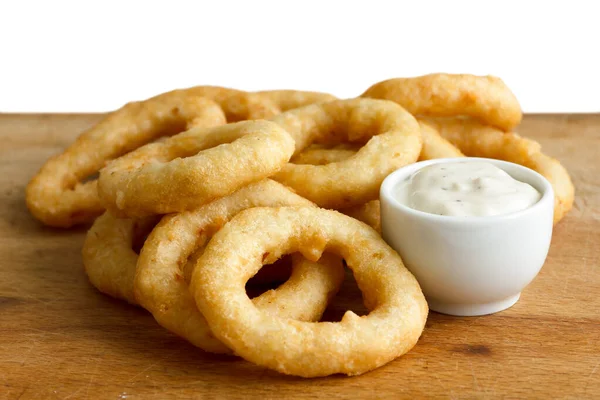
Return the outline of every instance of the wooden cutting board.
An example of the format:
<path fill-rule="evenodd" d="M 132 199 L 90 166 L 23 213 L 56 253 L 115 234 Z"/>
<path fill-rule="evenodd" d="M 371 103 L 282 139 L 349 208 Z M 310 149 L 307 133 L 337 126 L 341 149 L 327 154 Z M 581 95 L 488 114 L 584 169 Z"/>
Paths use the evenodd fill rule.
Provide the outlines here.
<path fill-rule="evenodd" d="M 235 358 L 205 354 L 159 327 L 147 312 L 101 295 L 86 281 L 80 254 L 85 229 L 59 230 L 42 227 L 28 214 L 24 202 L 24 186 L 47 158 L 65 148 L 79 132 L 100 119 L 101 115 L 0 115 L 0 399 L 140 399 L 203 398 L 424 398 L 600 398 L 600 115 L 528 115 L 518 131 L 541 142 L 545 151 L 561 160 L 571 173 L 577 190 L 574 209 L 555 229 L 549 257 L 539 276 L 523 293 L 520 301 L 511 309 L 492 316 L 461 318 L 431 313 L 424 334 L 415 348 L 403 357 L 366 375 L 350 378 L 339 376 L 309 380 L 284 376 Z M 335 318 L 348 308 L 360 309 L 360 294 L 350 278 L 328 313 Z"/>

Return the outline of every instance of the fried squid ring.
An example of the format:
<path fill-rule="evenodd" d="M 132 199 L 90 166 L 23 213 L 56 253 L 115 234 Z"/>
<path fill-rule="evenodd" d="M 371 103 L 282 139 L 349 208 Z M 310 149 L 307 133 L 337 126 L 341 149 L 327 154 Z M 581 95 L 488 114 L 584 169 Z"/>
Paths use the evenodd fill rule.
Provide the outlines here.
<path fill-rule="evenodd" d="M 398 78 L 386 80 L 373 85 L 360 96 L 365 97 L 391 100 L 403 106 L 412 114 L 416 116 L 450 117 L 461 116 L 470 116 L 490 125 L 506 130 L 510 130 L 519 124 L 522 118 L 522 112 L 518 101 L 515 96 L 501 79 L 493 76 L 479 76 L 464 74 L 453 74 L 438 73 L 410 78 Z"/>
<path fill-rule="evenodd" d="M 120 109 L 109 114 L 100 122 L 80 135 L 64 152 L 49 159 L 29 183 L 26 190 L 26 203 L 31 213 L 39 220 L 47 225 L 66 228 L 82 223 L 89 222 L 102 213 L 104 209 L 97 194 L 97 181 L 93 180 L 83 183 L 82 180 L 98 172 L 107 162 L 133 150 L 162 136 L 168 136 L 195 127 L 210 127 L 225 124 L 225 117 L 220 107 L 212 101 L 193 95 L 174 94 L 159 95 L 145 101 L 129 103 Z"/>
<path fill-rule="evenodd" d="M 83 261 L 86 273 L 92 285 L 105 294 L 118 299 L 124 300 L 133 305 L 138 305 L 134 295 L 134 280 L 138 255 L 134 249 L 137 243 L 142 242 L 156 224 L 160 217 L 150 217 L 142 219 L 119 219 L 106 211 L 102 216 L 98 217 L 86 235 L 82 251 Z"/>
<path fill-rule="evenodd" d="M 330 147 L 318 144 L 313 144 L 292 158 L 290 162 L 296 164 L 324 165 L 345 160 L 355 155 L 361 146 L 344 143 Z M 418 159 L 419 161 L 440 158 L 463 157 L 462 152 L 451 143 L 440 135 L 431 125 L 419 120 L 419 125 L 421 130 L 423 141 L 422 149 Z"/>
<path fill-rule="evenodd" d="M 400 256 L 386 244 L 376 231 L 365 224 L 337 212 L 309 207 L 282 207 L 278 208 L 255 208 L 241 212 L 219 231 L 209 243 L 192 274 L 190 289 L 200 310 L 204 314 L 213 333 L 239 355 L 252 362 L 287 374 L 309 377 L 325 376 L 338 373 L 358 375 L 383 365 L 407 352 L 415 345 L 423 330 L 428 312 L 427 303 L 415 278 L 404 266 Z M 259 310 L 250 300 L 243 289 L 246 281 L 261 268 L 265 258 L 276 257 L 292 252 L 300 252 L 308 259 L 317 261 L 324 251 L 332 251 L 345 259 L 363 293 L 364 303 L 371 313 L 361 317 L 348 310 L 340 322 L 311 323 L 278 317 Z"/>
<path fill-rule="evenodd" d="M 421 135 L 417 121 L 401 107 L 390 101 L 367 99 L 351 99 L 311 105 L 286 112 L 271 119 L 292 135 L 296 145 L 295 154 L 299 154 L 312 143 L 333 142 L 365 143 L 355 155 L 348 159 L 325 165 L 302 165 L 289 163 L 278 173 L 274 175 L 274 179 L 292 188 L 299 194 L 325 208 L 340 208 L 354 206 L 377 198 L 380 184 L 388 174 L 404 165 L 416 161 L 423 145 Z"/>
<path fill-rule="evenodd" d="M 134 292 L 134 281 L 138 256 L 146 238 L 160 219 L 160 215 L 139 219 L 117 218 L 106 211 L 102 216 L 98 217 L 86 235 L 82 251 L 84 268 L 91 284 L 104 294 L 127 302 L 133 305 L 138 305 Z M 267 265 L 252 278 L 249 283 L 264 285 L 284 282 L 290 278 L 292 268 L 291 257 L 287 257 L 272 264 Z M 193 254 L 183 268 L 184 282 L 189 282 L 195 261 L 202 253 L 201 249 Z M 300 260 L 296 262 L 306 262 Z"/>
<path fill-rule="evenodd" d="M 356 154 L 359 148 L 356 146 L 342 144 L 329 148 L 317 144 L 311 146 L 293 158 L 290 162 L 298 164 L 323 165 L 348 159 Z M 381 231 L 380 216 L 380 205 L 379 200 L 373 200 L 363 204 L 343 209 L 339 211 L 369 225 L 379 232 Z"/>
<path fill-rule="evenodd" d="M 268 90 L 255 93 L 267 99 L 276 105 L 281 113 L 293 109 L 317 103 L 329 102 L 338 99 L 334 96 L 327 93 L 307 91 L 287 90 Z"/>
<path fill-rule="evenodd" d="M 119 216 L 140 217 L 188 210 L 235 191 L 239 188 L 267 177 L 279 171 L 289 160 L 294 150 L 294 141 L 282 128 L 273 122 L 258 120 L 233 123 L 210 129 L 192 129 L 169 138 L 161 143 L 148 144 L 110 163 L 100 173 L 98 188 L 99 195 L 107 209 Z"/>
<path fill-rule="evenodd" d="M 247 120 L 262 119 L 266 119 L 278 114 L 282 111 L 279 106 L 268 98 L 259 94 L 247 92 L 229 88 L 214 86 L 197 86 L 184 89 L 179 89 L 172 92 L 180 92 L 189 95 L 200 96 L 208 98 L 219 104 L 225 113 L 228 122 L 237 122 Z"/>
<path fill-rule="evenodd" d="M 380 204 L 380 200 L 372 200 L 372 201 L 365 203 L 361 205 L 347 208 L 338 211 L 342 213 L 365 223 L 380 233 L 381 231 Z"/>
<path fill-rule="evenodd" d="M 419 157 L 419 161 L 441 158 L 445 158 L 464 157 L 464 154 L 455 146 L 451 142 L 447 140 L 434 128 L 423 121 L 419 120 L 419 124 L 423 138 L 423 147 Z"/>
<path fill-rule="evenodd" d="M 312 206 L 309 201 L 295 194 L 283 186 L 271 180 L 264 180 L 241 189 L 232 195 L 217 200 L 192 211 L 165 216 L 148 237 L 139 258 L 134 288 L 136 297 L 142 306 L 152 313 L 159 324 L 206 351 L 226 354 L 230 350 L 213 336 L 203 316 L 198 310 L 183 278 L 181 267 L 192 253 L 204 247 L 211 237 L 229 220 L 241 211 L 251 207 L 264 206 L 275 207 L 287 205 Z M 265 313 L 287 318 L 313 322 L 320 318 L 330 300 L 340 288 L 345 273 L 339 257 L 327 256 L 315 263 L 304 260 L 300 257 L 293 257 L 292 275 L 288 281 L 274 291 L 269 291 L 251 301 Z M 264 252 L 262 262 L 274 261 L 278 259 Z M 201 256 L 196 265 L 196 269 L 202 263 Z"/>
<path fill-rule="evenodd" d="M 468 156 L 491 158 L 498 159 L 519 164 L 532 169 L 544 176 L 552 184 L 555 196 L 554 215 L 554 224 L 558 223 L 572 207 L 574 199 L 575 190 L 569 174 L 559 161 L 548 156 L 541 152 L 541 146 L 536 142 L 522 137 L 515 133 L 509 133 L 466 119 L 430 119 L 426 122 L 433 126 L 444 137 L 456 146 Z"/>
<path fill-rule="evenodd" d="M 324 165 L 345 160 L 353 156 L 357 153 L 361 146 L 343 143 L 331 147 L 319 144 L 313 144 L 295 156 L 290 161 L 290 163 L 297 164 Z"/>
<path fill-rule="evenodd" d="M 344 160 L 354 155 L 358 149 L 356 146 L 342 144 L 331 148 L 324 147 L 323 145 L 313 145 L 296 156 L 291 161 L 291 163 L 321 165 Z M 419 120 L 421 132 L 423 137 L 423 146 L 418 160 L 425 160 L 437 158 L 442 158 L 463 157 L 464 155 L 451 143 L 445 139 L 431 126 Z M 341 209 L 339 211 L 354 218 L 366 223 L 379 232 L 381 231 L 380 208 L 379 200 L 373 200 L 363 204 L 352 207 Z"/>

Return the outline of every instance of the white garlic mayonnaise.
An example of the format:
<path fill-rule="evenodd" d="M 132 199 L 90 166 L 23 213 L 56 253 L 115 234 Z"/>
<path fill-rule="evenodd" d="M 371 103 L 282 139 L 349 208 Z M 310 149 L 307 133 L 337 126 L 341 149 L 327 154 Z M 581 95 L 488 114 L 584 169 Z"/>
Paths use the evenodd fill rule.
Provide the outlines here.
<path fill-rule="evenodd" d="M 484 162 L 452 162 L 433 164 L 425 167 L 417 171 L 396 189 L 396 198 L 402 203 L 411 208 L 432 214 L 465 217 L 502 215 L 526 209 L 538 202 L 541 197 L 540 192 L 528 184 L 514 179 L 506 172 L 490 163 Z"/>

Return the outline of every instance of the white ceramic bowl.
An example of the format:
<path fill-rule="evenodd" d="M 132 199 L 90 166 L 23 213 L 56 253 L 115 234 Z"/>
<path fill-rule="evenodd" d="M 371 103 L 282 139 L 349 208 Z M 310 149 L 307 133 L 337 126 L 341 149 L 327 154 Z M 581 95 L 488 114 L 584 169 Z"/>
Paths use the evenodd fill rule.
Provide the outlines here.
<path fill-rule="evenodd" d="M 523 289 L 535 278 L 545 261 L 550 246 L 553 224 L 554 196 L 552 186 L 544 177 L 532 170 L 516 164 L 492 159 L 474 158 L 452 158 L 431 160 L 408 165 L 390 174 L 383 182 L 380 191 L 382 236 L 400 254 L 406 266 L 417 278 L 428 301 L 431 310 L 450 315 L 471 316 L 490 314 L 509 308 L 517 302 Z M 394 194 L 397 186 L 422 167 L 437 163 L 470 162 L 490 162 L 505 171 L 515 179 L 530 184 L 542 194 L 541 199 L 528 209 L 510 214 L 487 217 L 459 217 L 435 215 L 412 209 L 395 199 Z"/>

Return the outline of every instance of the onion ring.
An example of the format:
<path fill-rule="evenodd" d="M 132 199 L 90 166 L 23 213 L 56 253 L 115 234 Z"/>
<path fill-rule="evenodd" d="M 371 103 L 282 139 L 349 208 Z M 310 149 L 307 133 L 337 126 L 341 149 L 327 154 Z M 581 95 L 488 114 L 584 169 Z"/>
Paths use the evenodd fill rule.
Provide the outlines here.
<path fill-rule="evenodd" d="M 138 305 L 134 292 L 134 280 L 138 255 L 146 238 L 159 221 L 160 216 L 156 216 L 138 219 L 117 218 L 106 211 L 102 216 L 98 217 L 86 235 L 82 251 L 84 267 L 91 284 L 104 294 L 127 302 L 133 305 Z M 264 285 L 287 281 L 290 277 L 292 268 L 291 257 L 286 257 L 272 264 L 267 265 L 254 276 L 249 283 Z M 184 282 L 189 282 L 195 261 L 203 251 L 197 251 L 183 267 Z"/>
<path fill-rule="evenodd" d="M 215 335 L 242 357 L 254 363 L 287 374 L 309 377 L 324 376 L 337 373 L 357 375 L 381 366 L 407 352 L 415 345 L 423 330 L 428 312 L 427 303 L 415 278 L 404 266 L 399 255 L 386 244 L 376 231 L 365 224 L 337 212 L 309 207 L 282 207 L 278 208 L 255 208 L 241 212 L 217 233 L 208 245 L 192 275 L 190 290 Z M 297 250 L 310 260 L 317 260 L 325 250 L 331 250 L 345 259 L 363 293 L 365 306 L 370 310 L 369 315 L 361 317 L 348 310 L 340 322 L 311 323 L 278 317 L 261 311 L 254 306 L 244 291 L 245 282 L 261 267 L 265 254 L 277 256 Z"/>
<path fill-rule="evenodd" d="M 470 116 L 490 125 L 506 130 L 510 130 L 519 124 L 522 118 L 522 112 L 518 101 L 515 96 L 500 78 L 492 76 L 479 76 L 464 74 L 453 74 L 438 73 L 410 78 L 398 78 L 386 80 L 373 85 L 360 96 L 365 97 L 392 100 L 403 106 L 412 114 L 416 116 L 450 117 L 461 116 Z"/>
<path fill-rule="evenodd" d="M 415 119 L 401 107 L 390 101 L 367 99 L 351 99 L 311 105 L 282 113 L 272 119 L 290 133 L 296 144 L 295 155 L 300 153 L 313 142 L 337 142 L 366 143 L 354 156 L 346 160 L 325 165 L 302 165 L 289 163 L 272 178 L 292 188 L 299 194 L 325 208 L 344 208 L 364 203 L 377 198 L 380 184 L 388 174 L 404 165 L 416 161 L 421 150 L 422 140 L 419 128 Z"/>
<path fill-rule="evenodd" d="M 345 160 L 355 155 L 361 146 L 344 143 L 330 147 L 319 144 L 313 144 L 292 158 L 289 162 L 297 164 L 324 165 Z M 423 139 L 423 145 L 418 161 L 440 158 L 464 157 L 461 151 L 450 142 L 444 138 L 430 125 L 423 121 L 419 120 L 420 127 Z"/>
<path fill-rule="evenodd" d="M 290 162 L 300 164 L 306 164 L 321 165 L 344 160 L 353 156 L 357 150 L 356 146 L 343 144 L 330 148 L 325 147 L 322 145 L 313 145 L 293 158 Z M 423 146 L 418 160 L 425 160 L 439 158 L 464 157 L 464 155 L 457 148 L 444 138 L 431 126 L 419 120 L 421 132 L 423 137 Z M 379 200 L 373 200 L 363 204 L 352 207 L 341 209 L 339 211 L 354 218 L 366 223 L 379 232 L 381 231 L 380 207 Z"/>
<path fill-rule="evenodd" d="M 441 158 L 445 158 L 464 157 L 464 154 L 455 146 L 449 141 L 439 134 L 440 133 L 430 125 L 420 120 L 419 121 L 420 128 L 423 136 L 423 147 L 419 157 L 419 161 Z"/>
<path fill-rule="evenodd" d="M 98 217 L 86 235 L 82 251 L 83 263 L 90 282 L 101 292 L 112 297 L 124 300 L 133 305 L 138 305 L 134 295 L 134 280 L 138 255 L 134 250 L 134 243 L 149 234 L 158 221 L 156 216 L 142 219 L 119 219 L 106 211 L 102 216 Z"/>
<path fill-rule="evenodd" d="M 323 165 L 348 159 L 356 154 L 360 147 L 344 144 L 339 145 L 332 147 L 326 147 L 322 145 L 313 144 L 301 153 L 291 159 L 290 163 L 299 164 Z M 380 208 L 380 204 L 379 200 L 373 200 L 366 203 L 356 206 L 345 208 L 339 211 L 343 213 L 365 223 L 375 229 L 376 231 L 381 232 Z M 426 141 L 423 135 L 424 145 L 425 146 Z"/>
<path fill-rule="evenodd" d="M 29 183 L 26 190 L 26 203 L 32 215 L 45 224 L 50 226 L 67 228 L 82 223 L 90 222 L 104 210 L 97 193 L 97 180 L 82 183 L 83 179 L 97 172 L 109 161 L 160 137 L 174 134 L 193 127 L 209 127 L 225 124 L 225 117 L 221 109 L 216 103 L 204 98 L 177 93 L 160 95 L 141 102 L 128 103 L 120 109 L 109 114 L 100 122 L 80 135 L 64 152 L 49 159 Z"/>
<path fill-rule="evenodd" d="M 119 216 L 139 217 L 185 211 L 231 193 L 243 186 L 270 176 L 280 170 L 290 158 L 294 149 L 294 141 L 282 128 L 273 122 L 258 120 L 234 123 L 209 129 L 192 129 L 169 138 L 163 142 L 148 144 L 108 164 L 100 173 L 98 188 L 99 195 L 107 209 Z"/>
<path fill-rule="evenodd" d="M 313 144 L 295 156 L 290 161 L 290 163 L 297 164 L 324 165 L 345 160 L 353 156 L 357 153 L 361 146 L 344 143 L 333 146 L 332 147 L 320 144 Z"/>
<path fill-rule="evenodd" d="M 337 98 L 331 94 L 320 92 L 289 90 L 268 90 L 266 91 L 254 92 L 257 94 L 268 99 L 275 104 L 281 112 L 289 111 L 289 110 L 317 103 L 322 103 L 337 100 Z"/>
<path fill-rule="evenodd" d="M 269 118 L 281 112 L 279 106 L 268 98 L 259 94 L 247 92 L 229 88 L 214 86 L 196 86 L 188 88 L 175 90 L 169 93 L 180 92 L 189 95 L 205 97 L 212 100 L 220 105 L 227 118 L 227 122 L 237 122 L 246 120 L 263 119 Z"/>
<path fill-rule="evenodd" d="M 368 202 L 361 205 L 347 208 L 338 211 L 344 214 L 363 222 L 370 226 L 378 232 L 381 233 L 380 200 L 373 200 Z"/>
<path fill-rule="evenodd" d="M 464 119 L 429 119 L 427 123 L 433 126 L 444 137 L 452 143 L 468 156 L 498 159 L 519 164 L 532 169 L 544 176 L 552 184 L 555 196 L 554 215 L 554 224 L 558 223 L 572 207 L 574 199 L 575 190 L 569 174 L 559 161 L 548 156 L 541 152 L 541 146 L 536 142 L 522 137 L 516 133 L 501 131 L 492 127 L 486 126 L 472 120 Z"/>
<path fill-rule="evenodd" d="M 152 313 L 159 324 L 206 351 L 226 354 L 230 350 L 213 336 L 203 316 L 198 310 L 181 273 L 181 267 L 193 252 L 198 252 L 218 230 L 240 211 L 251 207 L 292 205 L 313 206 L 309 201 L 295 194 L 283 186 L 271 180 L 264 180 L 241 189 L 229 196 L 216 200 L 192 211 L 165 216 L 148 237 L 139 257 L 134 287 L 136 298 L 142 306 Z M 274 291 L 267 292 L 253 300 L 254 304 L 268 313 L 274 312 L 281 317 L 311 321 L 318 320 L 324 311 L 328 302 L 340 288 L 344 275 L 341 259 L 334 257 L 327 257 L 320 260 L 319 265 L 294 257 L 291 278 Z M 274 261 L 279 258 L 265 254 L 264 262 Z"/>
<path fill-rule="evenodd" d="M 524 163 L 532 154 L 539 152 L 541 148 L 540 144 L 534 141 L 520 136 L 516 133 L 512 132 L 505 132 L 491 126 L 484 125 L 471 119 L 447 118 L 431 118 L 423 120 L 423 123 L 437 130 L 442 136 L 462 150 L 465 154 L 470 155 L 484 151 L 492 158 L 504 159 L 508 157 L 520 164 Z"/>

